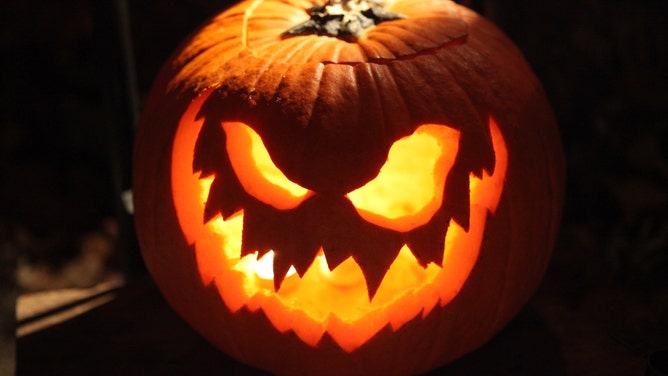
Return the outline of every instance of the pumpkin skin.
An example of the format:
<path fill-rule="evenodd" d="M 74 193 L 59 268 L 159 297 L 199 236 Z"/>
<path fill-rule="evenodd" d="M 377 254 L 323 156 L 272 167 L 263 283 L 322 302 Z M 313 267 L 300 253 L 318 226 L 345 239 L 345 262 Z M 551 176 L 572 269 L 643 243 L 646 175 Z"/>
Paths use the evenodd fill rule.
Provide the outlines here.
<path fill-rule="evenodd" d="M 564 165 L 556 123 L 541 87 L 519 51 L 493 24 L 470 10 L 449 1 L 387 0 L 385 8 L 408 18 L 384 23 L 368 29 L 355 42 L 315 35 L 284 38 L 280 33 L 309 17 L 304 10 L 316 4 L 306 1 L 245 1 L 216 16 L 185 41 L 160 72 L 148 98 L 136 138 L 134 168 L 135 219 L 140 245 L 147 267 L 169 304 L 196 330 L 217 347 L 241 361 L 277 374 L 416 374 L 443 365 L 483 345 L 515 315 L 534 292 L 547 267 L 558 226 L 563 191 Z M 369 300 L 388 300 L 363 319 L 349 323 L 332 313 L 318 329 L 306 309 L 293 309 L 286 319 L 278 297 L 295 276 L 275 279 L 270 286 L 279 291 L 235 299 L 246 285 L 222 256 L 225 242 L 209 234 L 211 222 L 239 219 L 238 209 L 243 210 L 243 241 L 258 248 L 243 250 L 241 256 L 258 250 L 257 259 L 278 241 L 284 249 L 306 235 L 290 228 L 299 221 L 267 230 L 267 213 L 282 212 L 279 222 L 315 199 L 321 202 L 306 218 L 334 223 L 316 214 L 329 207 L 348 226 L 320 237 L 329 239 L 353 232 L 369 219 L 374 221 L 371 232 L 384 228 L 378 237 L 358 235 L 369 249 L 343 249 L 336 239 L 314 245 L 338 266 L 351 258 L 359 262 Z M 344 199 L 376 178 L 398 140 L 410 138 L 423 125 L 445 127 L 455 135 L 456 155 L 443 175 L 442 202 L 415 224 L 388 225 L 363 214 Z M 223 139 L 242 140 L 251 133 L 235 133 L 244 123 L 258 135 L 276 167 L 290 181 L 314 194 L 292 204 L 279 194 L 276 205 L 287 202 L 290 208 L 268 208 L 266 194 L 249 192 L 247 169 L 233 166 L 240 158 Z M 414 287 L 408 293 L 384 292 L 383 281 L 399 250 L 379 243 L 390 236 L 412 244 L 423 243 L 424 252 L 413 252 L 419 267 L 441 263 L 435 287 Z M 304 283 L 315 254 L 311 251 L 294 253 L 273 264 L 274 274 L 283 275 L 293 265 Z M 497 188 L 499 201 L 483 207 L 468 183 L 490 177 Z M 466 236 L 478 231 L 479 240 L 446 248 L 453 227 Z M 214 179 L 203 198 L 201 181 L 206 176 Z M 439 227 L 437 247 L 432 233 L 419 229 Z M 408 299 L 424 304 L 408 313 Z M 267 239 L 254 239 L 274 231 Z M 263 213 L 250 218 L 252 210 Z"/>

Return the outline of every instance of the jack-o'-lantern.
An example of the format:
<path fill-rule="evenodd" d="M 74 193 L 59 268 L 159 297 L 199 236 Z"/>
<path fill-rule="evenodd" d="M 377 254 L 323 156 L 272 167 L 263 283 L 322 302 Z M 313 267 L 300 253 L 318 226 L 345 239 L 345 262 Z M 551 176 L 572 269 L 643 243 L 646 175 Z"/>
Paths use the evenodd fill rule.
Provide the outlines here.
<path fill-rule="evenodd" d="M 534 291 L 546 269 L 557 227 L 563 183 L 563 162 L 556 125 L 542 89 L 518 50 L 495 26 L 474 12 L 446 0 L 333 1 L 326 3 L 290 0 L 246 0 L 213 18 L 186 41 L 163 68 L 148 99 L 136 140 L 134 186 L 137 230 L 145 262 L 166 299 L 183 318 L 215 346 L 244 362 L 278 374 L 414 374 L 439 366 L 479 347 L 513 317 Z"/>

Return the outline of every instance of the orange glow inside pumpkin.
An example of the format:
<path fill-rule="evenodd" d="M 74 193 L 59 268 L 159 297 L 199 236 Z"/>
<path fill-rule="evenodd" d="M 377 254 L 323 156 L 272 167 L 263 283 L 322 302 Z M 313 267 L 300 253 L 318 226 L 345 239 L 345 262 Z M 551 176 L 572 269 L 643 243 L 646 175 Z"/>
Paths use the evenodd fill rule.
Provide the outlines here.
<path fill-rule="evenodd" d="M 388 325 L 395 330 L 420 314 L 424 317 L 438 304 L 445 305 L 457 295 L 477 260 L 488 212 L 494 213 L 502 191 L 507 161 L 507 153 L 502 136 L 492 117 L 489 123 L 496 156 L 495 173 L 491 176 L 485 171 L 482 179 L 470 175 L 471 206 L 470 227 L 468 233 L 452 220 L 445 239 L 443 264 L 422 267 L 405 244 L 389 268 L 377 292 L 370 302 L 362 270 L 351 257 L 330 271 L 322 250 L 302 278 L 291 267 L 278 292 L 274 291 L 272 261 L 273 251 L 258 259 L 256 253 L 240 257 L 243 212 L 225 220 L 219 215 L 206 224 L 202 223 L 204 205 L 213 177 L 202 179 L 192 171 L 193 149 L 203 121 L 194 118 L 206 96 L 196 99 L 182 118 L 174 141 L 172 165 L 172 186 L 179 223 L 188 242 L 194 245 L 201 280 L 204 285 L 215 283 L 226 306 L 234 313 L 244 307 L 252 311 L 262 309 L 275 328 L 281 332 L 292 331 L 305 343 L 315 346 L 326 330 L 344 351 L 354 351 Z M 446 126 L 430 124 L 420 126 L 413 135 L 396 142 L 390 151 L 388 161 L 375 179 L 348 195 L 362 217 L 370 222 L 400 231 L 410 229 L 427 222 L 447 197 L 442 197 L 443 185 L 457 152 L 459 132 Z M 242 123 L 223 123 L 228 139 L 227 151 L 238 178 L 246 191 L 258 199 L 282 209 L 295 207 L 312 193 L 288 180 L 273 164 L 258 135 Z M 428 187 L 423 193 L 419 186 Z"/>
<path fill-rule="evenodd" d="M 360 216 L 371 223 L 398 231 L 407 231 L 427 223 L 441 206 L 446 176 L 453 164 L 458 150 L 459 132 L 450 128 L 433 124 L 420 125 L 413 134 L 395 142 L 389 151 L 388 158 L 376 178 L 347 195 L 357 209 Z"/>
<path fill-rule="evenodd" d="M 363 186 L 351 192 L 347 196 L 353 203 L 361 217 L 374 224 L 398 231 L 407 231 L 427 223 L 440 207 L 447 173 L 453 165 L 458 148 L 459 132 L 447 127 L 431 124 L 419 126 L 413 134 L 395 142 L 389 152 L 387 161 L 380 170 L 378 176 Z M 237 122 L 226 122 L 222 124 L 227 136 L 226 147 L 231 164 L 240 182 L 246 191 L 257 199 L 278 209 L 293 209 L 314 193 L 288 179 L 274 164 L 259 135 L 247 125 Z"/>
<path fill-rule="evenodd" d="M 259 135 L 245 124 L 236 122 L 228 122 L 222 124 L 227 136 L 226 146 L 231 163 L 239 180 L 246 192 L 260 200 L 279 209 L 292 209 L 313 193 L 308 190 L 289 180 L 274 164 Z"/>

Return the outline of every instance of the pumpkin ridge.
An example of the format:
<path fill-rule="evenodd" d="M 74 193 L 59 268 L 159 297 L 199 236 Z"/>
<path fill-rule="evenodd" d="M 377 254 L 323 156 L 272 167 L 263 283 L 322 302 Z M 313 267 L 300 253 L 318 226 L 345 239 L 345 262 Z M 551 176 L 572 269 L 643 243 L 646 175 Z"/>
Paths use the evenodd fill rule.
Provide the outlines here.
<path fill-rule="evenodd" d="M 373 118 L 373 121 L 377 124 L 378 136 L 382 139 L 387 140 L 385 132 L 386 126 L 386 120 L 385 113 L 381 110 L 384 108 L 381 95 L 379 89 L 379 85 L 377 81 L 377 76 L 373 74 L 374 70 L 372 65 L 366 64 L 357 69 L 354 69 L 357 82 L 367 82 L 369 87 L 364 91 L 373 95 L 365 95 L 363 92 L 360 96 L 364 102 L 372 102 L 367 105 L 363 104 L 363 108 L 361 112 L 362 117 L 360 120 L 364 125 L 365 118 L 364 120 L 365 113 L 372 112 L 376 114 Z M 361 85 L 358 85 L 358 90 L 362 90 Z M 388 141 L 383 142 L 387 145 Z"/>
<path fill-rule="evenodd" d="M 248 43 L 248 24 L 251 17 L 254 11 L 260 4 L 264 2 L 264 0 L 255 0 L 244 10 L 244 14 L 242 19 L 241 32 L 241 43 L 244 47 L 248 48 L 249 44 Z"/>
<path fill-rule="evenodd" d="M 319 62 L 317 53 L 322 50 L 326 48 L 326 44 L 330 41 L 318 38 L 312 41 L 304 40 L 310 43 L 304 43 L 304 48 L 300 49 L 296 54 L 293 54 L 293 58 L 290 62 L 291 64 L 295 64 L 294 62 L 302 61 L 306 64 L 313 62 Z"/>
<path fill-rule="evenodd" d="M 449 227 L 451 217 L 447 213 L 443 205 L 432 217 L 428 223 L 404 233 L 404 241 L 407 246 L 423 268 L 426 268 L 429 263 L 432 262 L 437 265 L 442 266 L 443 262 L 446 235 Z"/>
<path fill-rule="evenodd" d="M 398 63 L 404 61 L 411 61 L 427 55 L 438 55 L 441 50 L 452 47 L 465 44 L 469 36 L 467 35 L 453 39 L 442 44 L 431 48 L 427 48 L 409 55 L 402 55 L 391 58 L 370 58 L 366 61 L 334 61 L 334 59 L 321 61 L 320 63 L 326 65 L 345 65 L 354 66 L 366 64 L 388 65 Z M 364 48 L 359 49 L 368 57 Z"/>
<path fill-rule="evenodd" d="M 393 73 L 391 72 L 390 65 L 370 64 L 372 68 L 374 84 L 379 88 L 379 83 L 385 84 L 384 90 L 379 91 L 381 100 L 383 104 L 383 108 L 395 108 L 400 109 L 399 114 L 389 119 L 389 121 L 401 124 L 408 124 L 411 122 L 406 119 L 399 120 L 401 116 L 409 117 L 408 112 L 409 107 L 403 90 L 398 85 Z M 413 131 L 410 129 L 402 129 L 395 126 L 382 128 L 384 132 L 382 135 L 387 140 L 392 140 L 398 138 L 391 134 L 388 135 L 386 129 L 397 129 L 396 133 L 402 133 L 409 134 Z M 392 95 L 388 94 L 390 88 L 392 88 Z M 380 72 L 381 69 L 390 72 Z M 395 100 L 390 103 L 390 98 Z M 382 76 L 382 80 L 378 79 Z"/>
<path fill-rule="evenodd" d="M 294 64 L 292 61 L 294 56 L 298 54 L 314 42 L 307 39 L 296 39 L 279 44 L 281 46 L 273 47 L 275 46 L 263 47 L 271 53 L 266 56 L 262 54 L 262 49 L 249 50 L 254 56 L 285 64 Z"/>

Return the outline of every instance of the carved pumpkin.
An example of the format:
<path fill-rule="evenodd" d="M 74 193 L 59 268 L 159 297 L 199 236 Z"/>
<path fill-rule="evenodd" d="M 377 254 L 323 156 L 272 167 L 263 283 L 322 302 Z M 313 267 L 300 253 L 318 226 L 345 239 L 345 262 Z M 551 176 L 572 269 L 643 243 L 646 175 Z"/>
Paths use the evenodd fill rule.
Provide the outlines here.
<path fill-rule="evenodd" d="M 137 230 L 145 262 L 166 299 L 185 320 L 217 347 L 244 362 L 278 374 L 414 374 L 447 363 L 482 345 L 512 318 L 533 293 L 546 269 L 558 224 L 563 182 L 563 160 L 555 122 L 540 85 L 517 49 L 495 26 L 470 10 L 449 1 L 398 0 L 360 5 L 367 17 L 323 16 L 330 6 L 353 8 L 347 2 L 325 6 L 307 1 L 244 1 L 215 17 L 190 37 L 165 65 L 149 96 L 136 139 L 134 185 Z M 323 19 L 340 24 L 352 18 L 355 27 L 333 37 L 330 25 L 302 28 Z"/>

